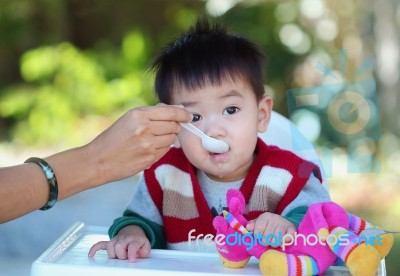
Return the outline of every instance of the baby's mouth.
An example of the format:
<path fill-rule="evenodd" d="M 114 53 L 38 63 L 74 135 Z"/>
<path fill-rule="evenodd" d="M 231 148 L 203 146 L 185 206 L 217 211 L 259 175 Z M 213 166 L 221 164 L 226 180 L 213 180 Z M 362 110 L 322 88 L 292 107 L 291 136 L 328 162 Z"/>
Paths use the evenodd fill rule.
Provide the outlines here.
<path fill-rule="evenodd" d="M 209 155 L 210 157 L 214 162 L 219 163 L 226 162 L 228 160 L 230 153 L 230 151 L 226 151 L 228 152 L 220 153 L 215 153 L 209 152 Z"/>

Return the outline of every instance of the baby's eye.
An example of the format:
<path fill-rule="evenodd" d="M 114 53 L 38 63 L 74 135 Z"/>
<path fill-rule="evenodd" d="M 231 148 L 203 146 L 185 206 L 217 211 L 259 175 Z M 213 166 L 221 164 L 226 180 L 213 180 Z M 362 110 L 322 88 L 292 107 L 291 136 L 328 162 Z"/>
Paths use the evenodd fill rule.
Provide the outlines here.
<path fill-rule="evenodd" d="M 196 122 L 200 120 L 201 119 L 201 115 L 194 113 L 192 115 L 193 117 L 192 122 Z"/>
<path fill-rule="evenodd" d="M 224 115 L 228 114 L 230 115 L 235 113 L 240 110 L 239 109 L 239 108 L 235 106 L 229 106 L 231 107 L 227 107 L 224 111 L 223 113 Z"/>

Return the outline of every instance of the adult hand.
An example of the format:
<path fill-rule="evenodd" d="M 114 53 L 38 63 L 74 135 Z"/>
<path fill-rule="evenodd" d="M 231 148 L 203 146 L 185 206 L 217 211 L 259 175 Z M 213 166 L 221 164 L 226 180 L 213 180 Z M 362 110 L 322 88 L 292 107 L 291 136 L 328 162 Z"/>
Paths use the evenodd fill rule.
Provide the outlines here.
<path fill-rule="evenodd" d="M 140 107 L 132 109 L 119 118 L 112 126 L 102 133 L 91 142 L 87 146 L 89 157 L 96 164 L 97 170 L 96 176 L 98 180 L 103 183 L 123 179 L 132 176 L 149 167 L 155 162 L 159 160 L 170 148 L 175 141 L 180 130 L 179 122 L 187 122 L 191 120 L 191 114 L 181 107 L 159 104 L 155 106 L 145 107 Z"/>
<path fill-rule="evenodd" d="M 71 149 L 48 156 L 44 159 L 51 165 L 58 181 L 58 201 L 82 191 L 114 181 L 126 178 L 136 174 L 150 166 L 165 154 L 169 149 L 170 145 L 175 142 L 177 134 L 180 130 L 179 122 L 187 122 L 191 119 L 191 115 L 185 109 L 175 106 L 158 105 L 151 107 L 138 107 L 127 112 L 110 127 L 88 144 L 84 146 Z M 10 220 L 42 207 L 49 200 L 49 186 L 40 167 L 35 164 L 29 163 L 10 167 L 0 168 L 0 223 Z"/>

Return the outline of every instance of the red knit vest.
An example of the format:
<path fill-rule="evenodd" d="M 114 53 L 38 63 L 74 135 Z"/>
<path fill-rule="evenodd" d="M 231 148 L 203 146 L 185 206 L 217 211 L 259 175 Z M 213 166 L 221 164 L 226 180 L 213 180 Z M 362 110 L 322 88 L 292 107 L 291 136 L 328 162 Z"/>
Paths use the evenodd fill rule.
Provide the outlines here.
<path fill-rule="evenodd" d="M 164 228 L 167 241 L 169 243 L 188 242 L 188 234 L 192 229 L 196 229 L 196 234 L 216 234 L 212 224 L 213 217 L 196 177 L 196 169 L 187 159 L 181 149 L 173 148 L 149 169 L 144 171 L 144 175 L 147 187 L 151 196 L 163 219 Z M 247 205 L 251 197 L 256 198 L 263 198 L 252 194 L 258 190 L 253 191 L 258 177 L 262 168 L 267 165 L 272 167 L 288 171 L 293 176 L 284 194 L 277 205 L 275 210 L 254 210 L 247 212 L 246 217 L 249 220 L 257 218 L 260 214 L 267 211 L 279 214 L 294 200 L 303 188 L 312 173 L 322 182 L 321 174 L 318 166 L 301 158 L 289 151 L 283 150 L 275 146 L 268 146 L 260 139 L 258 139 L 256 150 L 257 155 L 240 189 L 245 199 Z M 169 165 L 191 178 L 185 177 L 192 181 L 183 185 L 190 185 L 193 192 L 193 198 L 185 198 L 184 202 L 176 202 L 180 200 L 167 199 L 167 194 L 171 195 L 171 193 L 165 193 L 162 187 L 166 187 L 156 179 L 156 170 L 164 165 Z M 165 203 L 176 205 L 174 206 L 168 206 L 168 210 L 175 210 L 179 212 L 186 208 L 193 208 L 198 210 L 186 210 L 191 211 L 192 215 L 187 218 L 179 218 L 173 215 L 165 214 Z M 173 185 L 173 181 L 180 181 L 180 177 L 174 177 L 171 185 Z"/>

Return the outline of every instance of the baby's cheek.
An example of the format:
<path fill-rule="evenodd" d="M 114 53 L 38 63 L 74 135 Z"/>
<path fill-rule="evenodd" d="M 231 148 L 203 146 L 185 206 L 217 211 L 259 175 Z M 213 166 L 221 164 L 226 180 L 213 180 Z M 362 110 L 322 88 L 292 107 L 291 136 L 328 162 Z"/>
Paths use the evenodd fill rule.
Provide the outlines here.
<path fill-rule="evenodd" d="M 236 135 L 235 140 L 235 145 L 241 149 L 243 151 L 253 151 L 257 143 L 257 137 L 258 139 L 257 132 L 254 132 L 247 129 L 243 129 Z"/>
<path fill-rule="evenodd" d="M 178 138 L 181 146 L 185 152 L 186 153 L 197 152 L 199 147 L 200 145 L 201 147 L 201 140 L 195 136 L 190 133 L 185 132 L 187 133 L 182 133 L 178 135 Z"/>
<path fill-rule="evenodd" d="M 208 156 L 208 152 L 203 149 L 201 144 L 200 142 L 192 141 L 185 140 L 184 143 L 181 143 L 181 146 L 186 156 L 191 163 L 197 167 L 203 163 Z"/>

